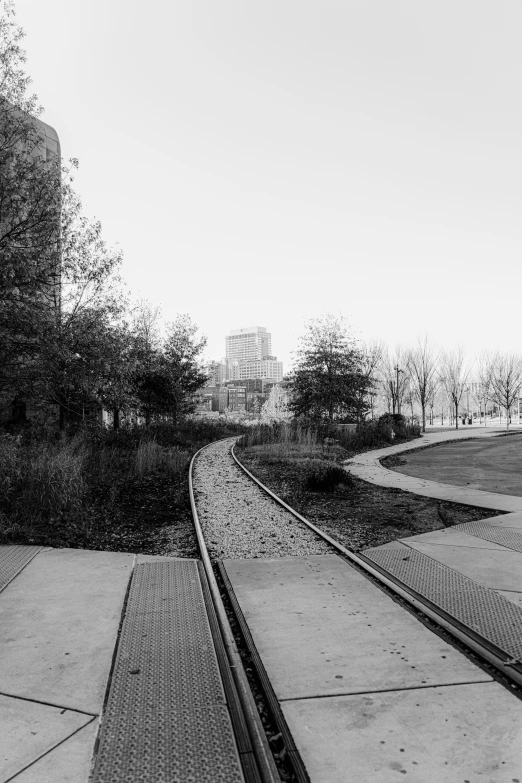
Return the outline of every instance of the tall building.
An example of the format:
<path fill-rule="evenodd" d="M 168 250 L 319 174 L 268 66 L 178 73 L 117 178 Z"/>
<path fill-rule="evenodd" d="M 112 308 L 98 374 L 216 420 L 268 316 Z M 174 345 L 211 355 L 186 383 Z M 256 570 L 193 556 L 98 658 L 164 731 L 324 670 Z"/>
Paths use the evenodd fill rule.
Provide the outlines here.
<path fill-rule="evenodd" d="M 253 326 L 244 328 L 232 330 L 226 337 L 226 358 L 232 361 L 249 361 L 266 359 L 271 353 L 271 334 L 267 332 L 266 327 Z"/>
<path fill-rule="evenodd" d="M 279 382 L 283 380 L 283 365 L 276 357 L 271 355 L 271 335 L 264 327 L 252 326 L 231 330 L 226 337 L 226 380 L 264 379 Z"/>
<path fill-rule="evenodd" d="M 283 364 L 274 357 L 270 357 L 260 360 L 250 360 L 233 362 L 230 367 L 229 376 L 229 380 L 264 379 L 269 379 L 280 383 L 283 379 Z"/>

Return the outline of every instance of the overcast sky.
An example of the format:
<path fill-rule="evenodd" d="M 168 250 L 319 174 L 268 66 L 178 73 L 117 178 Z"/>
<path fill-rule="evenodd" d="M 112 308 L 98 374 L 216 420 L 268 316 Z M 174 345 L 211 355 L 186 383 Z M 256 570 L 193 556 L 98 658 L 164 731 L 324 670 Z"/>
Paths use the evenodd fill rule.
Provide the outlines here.
<path fill-rule="evenodd" d="M 101 219 L 106 239 L 124 249 L 124 275 L 132 292 L 162 306 L 166 319 L 187 311 L 208 337 L 208 356 L 224 356 L 226 331 L 253 324 L 265 326 L 272 334 L 272 349 L 287 367 L 306 318 L 330 311 L 343 313 L 362 338 L 381 337 L 391 344 L 408 342 L 424 332 L 446 347 L 459 342 L 472 352 L 479 347 L 519 349 L 522 229 L 522 4 L 517 0 L 342 0 L 191 0 L 16 0 L 17 19 L 26 32 L 27 68 L 46 114 L 42 118 L 58 130 L 64 156 L 81 159 L 76 184 L 88 215 Z"/>

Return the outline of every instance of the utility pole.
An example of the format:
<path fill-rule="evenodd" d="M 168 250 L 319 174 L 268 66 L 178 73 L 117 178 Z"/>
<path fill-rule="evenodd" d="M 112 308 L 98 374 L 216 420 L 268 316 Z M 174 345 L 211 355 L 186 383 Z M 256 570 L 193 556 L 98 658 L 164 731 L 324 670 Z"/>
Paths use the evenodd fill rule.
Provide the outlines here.
<path fill-rule="evenodd" d="M 399 373 L 404 371 L 403 370 L 399 368 L 398 363 L 394 368 L 396 371 L 396 379 L 397 401 L 397 412 L 399 416 L 400 414 L 400 401 L 399 380 Z"/>

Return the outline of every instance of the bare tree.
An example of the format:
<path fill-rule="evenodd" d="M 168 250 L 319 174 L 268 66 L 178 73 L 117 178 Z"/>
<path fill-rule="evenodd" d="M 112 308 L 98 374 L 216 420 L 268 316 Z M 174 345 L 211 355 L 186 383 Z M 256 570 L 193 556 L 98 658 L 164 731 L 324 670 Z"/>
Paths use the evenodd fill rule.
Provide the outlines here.
<path fill-rule="evenodd" d="M 379 340 L 371 340 L 361 345 L 361 371 L 368 381 L 366 395 L 368 403 L 366 407 L 370 410 L 371 419 L 374 419 L 375 398 L 377 394 L 379 371 L 381 367 L 385 349 L 384 343 Z M 361 408 L 365 407 L 361 405 Z"/>
<path fill-rule="evenodd" d="M 407 353 L 407 363 L 408 373 L 410 377 L 410 385 L 414 396 L 418 401 L 421 407 L 422 415 L 422 431 L 426 432 L 426 409 L 428 402 L 434 395 L 434 390 L 436 386 L 438 355 L 434 348 L 429 343 L 427 335 L 422 339 L 418 338 L 416 346 Z"/>
<path fill-rule="evenodd" d="M 477 360 L 476 381 L 472 385 L 472 396 L 479 408 L 479 418 L 481 418 L 480 413 L 483 404 L 484 408 L 484 426 L 487 426 L 487 403 L 492 400 L 492 375 L 495 356 L 488 352 L 484 351 L 478 356 Z"/>
<path fill-rule="evenodd" d="M 491 395 L 493 399 L 498 405 L 506 410 L 506 430 L 509 430 L 510 412 L 512 407 L 519 397 L 522 384 L 522 360 L 520 356 L 513 354 L 503 354 L 497 353 L 494 358 L 491 367 Z"/>
<path fill-rule="evenodd" d="M 459 404 L 463 394 L 467 379 L 469 375 L 469 368 L 466 368 L 464 350 L 460 347 L 450 351 L 443 351 L 441 355 L 440 366 L 440 381 L 447 394 L 450 404 L 453 409 L 455 417 L 455 428 L 458 429 L 458 414 Z"/>
<path fill-rule="evenodd" d="M 387 352 L 383 354 L 381 365 L 381 370 L 383 378 L 383 384 L 385 396 L 391 401 L 392 413 L 401 413 L 401 409 L 408 386 L 408 376 L 407 355 L 405 350 L 400 346 L 396 346 L 394 353 Z"/>

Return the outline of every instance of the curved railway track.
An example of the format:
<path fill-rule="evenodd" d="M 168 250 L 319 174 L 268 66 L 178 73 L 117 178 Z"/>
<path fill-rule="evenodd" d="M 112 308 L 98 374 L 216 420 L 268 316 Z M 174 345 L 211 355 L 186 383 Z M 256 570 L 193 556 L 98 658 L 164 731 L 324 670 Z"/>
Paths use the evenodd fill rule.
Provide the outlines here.
<path fill-rule="evenodd" d="M 255 557 L 259 555 L 242 553 L 241 546 L 230 555 L 226 551 L 215 549 L 209 553 L 197 507 L 197 501 L 194 489 L 194 466 L 201 453 L 217 445 L 209 444 L 194 455 L 189 468 L 189 487 L 191 504 L 201 556 L 227 657 L 241 707 L 240 722 L 250 738 L 258 770 L 245 775 L 248 781 L 260 780 L 264 783 L 274 783 L 280 780 L 228 619 L 212 564 L 214 559 L 241 629 L 277 727 L 290 751 L 289 756 L 296 779 L 300 783 L 309 779 L 296 751 L 281 711 L 254 645 L 224 570 L 219 568 L 218 560 L 222 557 Z M 434 631 L 453 641 L 501 683 L 515 689 L 519 697 L 522 689 L 522 662 L 443 610 L 361 553 L 345 547 L 293 509 L 267 487 L 240 462 L 232 445 L 229 451 L 241 476 L 245 476 L 291 517 L 313 535 L 313 539 L 323 547 L 310 549 L 315 553 L 335 551 L 380 588 L 415 614 Z M 262 545 L 258 544 L 258 552 L 262 557 L 281 556 L 288 554 L 283 540 L 267 544 L 264 537 Z M 298 536 L 298 545 L 308 550 L 311 538 Z M 276 552 L 269 549 L 277 544 Z M 288 533 L 294 540 L 296 533 Z M 233 484 L 235 479 L 226 479 Z M 220 544 L 213 539 L 214 546 Z"/>

